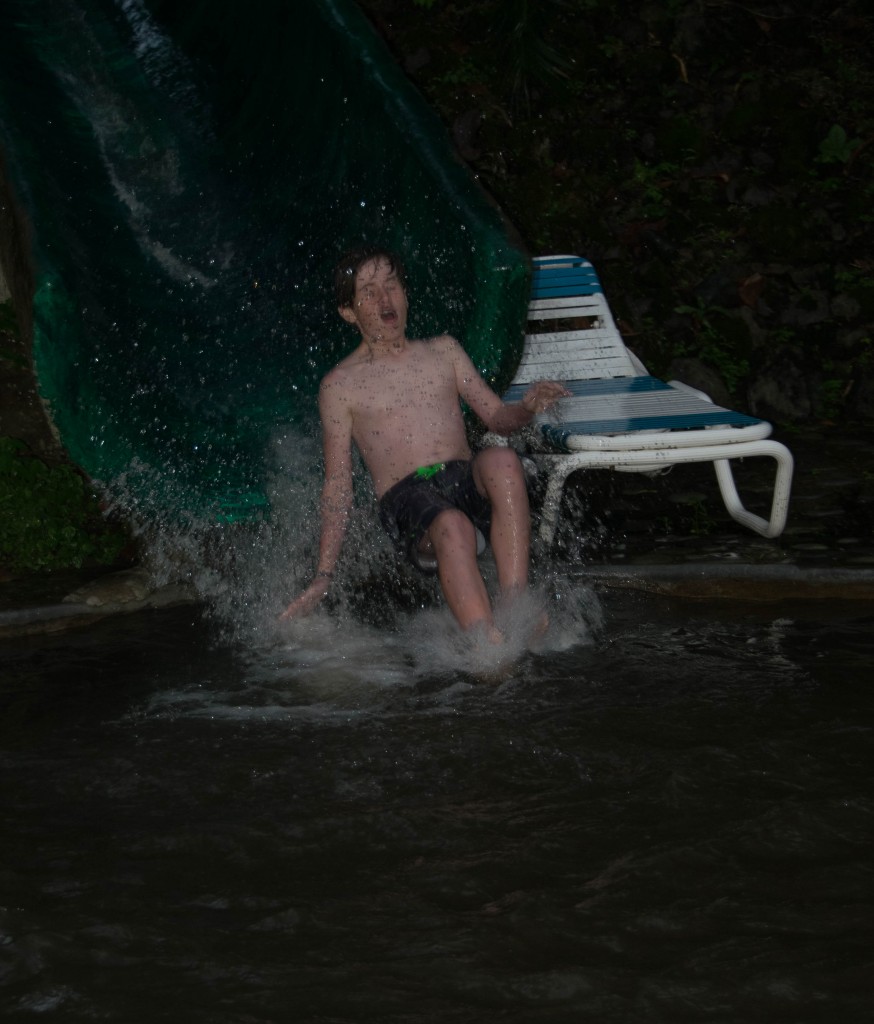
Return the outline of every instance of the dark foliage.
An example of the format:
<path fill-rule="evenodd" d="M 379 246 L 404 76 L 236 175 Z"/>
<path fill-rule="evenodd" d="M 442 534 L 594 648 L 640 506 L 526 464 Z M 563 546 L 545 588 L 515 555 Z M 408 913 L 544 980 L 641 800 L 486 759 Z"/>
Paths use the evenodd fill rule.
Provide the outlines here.
<path fill-rule="evenodd" d="M 863 2 L 747 5 L 721 0 L 664 0 L 661 4 L 599 0 L 418 0 L 359 0 L 427 98 L 442 114 L 464 159 L 501 205 L 533 253 L 580 252 L 595 261 L 629 342 L 656 373 L 675 372 L 678 358 L 688 375 L 717 374 L 733 398 L 761 415 L 783 422 L 870 418 L 874 413 L 874 236 L 874 145 L 874 14 Z"/>

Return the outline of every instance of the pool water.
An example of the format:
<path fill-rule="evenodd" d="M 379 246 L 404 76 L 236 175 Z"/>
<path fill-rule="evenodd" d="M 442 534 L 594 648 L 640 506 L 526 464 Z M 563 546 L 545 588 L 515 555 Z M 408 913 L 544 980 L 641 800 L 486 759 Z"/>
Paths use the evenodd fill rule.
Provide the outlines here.
<path fill-rule="evenodd" d="M 579 588 L 575 609 L 535 652 L 485 685 L 436 653 L 444 623 L 423 612 L 388 630 L 327 614 L 287 631 L 229 633 L 201 609 L 181 608 L 122 617 L 74 634 L 4 642 L 0 764 L 4 825 L 0 879 L 0 1005 L 4 1020 L 247 1022 L 483 1022 L 868 1021 L 874 1001 L 871 711 L 872 618 L 864 605 L 711 605 L 611 594 L 596 599 Z"/>

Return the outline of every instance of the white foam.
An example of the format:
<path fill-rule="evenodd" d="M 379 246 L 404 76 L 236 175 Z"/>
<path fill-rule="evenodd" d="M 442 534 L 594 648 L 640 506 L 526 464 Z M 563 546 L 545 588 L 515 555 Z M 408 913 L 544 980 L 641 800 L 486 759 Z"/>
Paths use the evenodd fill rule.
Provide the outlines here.
<path fill-rule="evenodd" d="M 486 629 L 479 627 L 464 633 L 445 607 L 430 609 L 409 617 L 403 627 L 403 633 L 419 674 L 427 676 L 464 674 L 485 679 L 509 677 L 527 655 L 546 655 L 591 642 L 602 625 L 602 613 L 596 597 L 588 588 L 578 587 L 574 591 L 554 580 L 551 585 L 532 589 L 496 606 L 495 625 L 502 636 L 501 642 L 495 642 Z"/>
<path fill-rule="evenodd" d="M 552 575 L 524 594 L 496 606 L 495 621 L 504 642 L 492 643 L 484 629 L 462 631 L 444 604 L 434 578 L 421 579 L 409 569 L 411 585 L 422 589 L 403 606 L 404 575 L 376 519 L 374 499 L 366 487 L 359 498 L 328 600 L 308 617 L 281 622 L 278 615 L 311 579 L 318 554 L 319 447 L 316 438 L 277 433 L 274 457 L 275 473 L 269 484 L 271 522 L 222 530 L 209 523 L 160 524 L 148 542 L 155 580 L 169 582 L 181 572 L 202 598 L 223 642 L 235 651 L 240 682 L 232 688 L 220 683 L 165 694 L 153 701 L 147 713 L 278 717 L 333 709 L 374 707 L 397 695 L 524 677 L 524 666 L 530 657 L 546 657 L 592 641 L 602 626 L 601 606 L 591 589 L 579 582 Z M 481 563 L 489 591 L 497 590 L 494 563 L 487 557 Z"/>
<path fill-rule="evenodd" d="M 463 632 L 444 605 L 398 615 L 394 626 L 375 627 L 355 619 L 346 609 L 322 610 L 304 618 L 280 622 L 272 611 L 257 630 L 250 623 L 236 635 L 232 684 L 224 678 L 155 694 L 140 713 L 148 717 L 185 717 L 271 722 L 310 719 L 348 721 L 350 715 L 390 715 L 414 700 L 423 712 L 443 714 L 454 712 L 459 695 L 483 683 L 495 685 L 524 682 L 532 658 L 539 658 L 592 642 L 601 625 L 601 610 L 596 597 L 585 587 L 551 583 L 498 608 L 495 621 L 505 640 L 494 644 L 483 628 Z M 546 613 L 550 618 L 545 633 L 536 628 Z"/>

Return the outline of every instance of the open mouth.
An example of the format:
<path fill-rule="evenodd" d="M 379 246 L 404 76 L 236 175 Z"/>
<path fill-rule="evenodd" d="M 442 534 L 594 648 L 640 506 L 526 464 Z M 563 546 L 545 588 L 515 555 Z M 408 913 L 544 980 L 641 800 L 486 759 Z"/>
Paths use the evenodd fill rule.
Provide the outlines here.
<path fill-rule="evenodd" d="M 389 324 L 393 324 L 397 322 L 398 317 L 396 312 L 392 310 L 385 310 L 380 313 L 380 317 L 383 323 Z"/>

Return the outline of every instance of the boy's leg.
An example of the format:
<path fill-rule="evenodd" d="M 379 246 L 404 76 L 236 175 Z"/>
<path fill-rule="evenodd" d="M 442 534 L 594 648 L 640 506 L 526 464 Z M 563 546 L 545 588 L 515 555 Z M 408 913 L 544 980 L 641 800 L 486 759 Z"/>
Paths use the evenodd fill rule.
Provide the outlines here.
<path fill-rule="evenodd" d="M 491 503 L 491 520 L 490 541 L 498 573 L 498 580 L 503 594 L 507 595 L 526 589 L 528 582 L 528 573 L 531 529 L 528 497 L 524 474 L 518 455 L 511 447 L 495 446 L 481 450 L 472 462 L 473 476 L 478 490 Z"/>
<path fill-rule="evenodd" d="M 477 548 L 475 528 L 469 518 L 458 509 L 445 509 L 435 518 L 424 537 L 432 546 L 437 560 L 439 580 L 449 608 L 462 628 L 467 630 L 481 623 L 489 627 L 493 625 L 492 609 L 488 593 L 477 563 Z"/>

